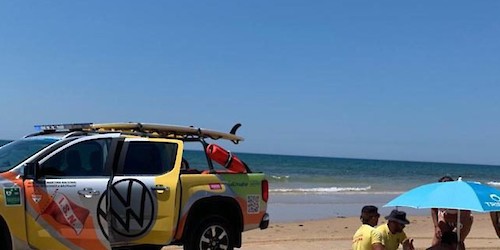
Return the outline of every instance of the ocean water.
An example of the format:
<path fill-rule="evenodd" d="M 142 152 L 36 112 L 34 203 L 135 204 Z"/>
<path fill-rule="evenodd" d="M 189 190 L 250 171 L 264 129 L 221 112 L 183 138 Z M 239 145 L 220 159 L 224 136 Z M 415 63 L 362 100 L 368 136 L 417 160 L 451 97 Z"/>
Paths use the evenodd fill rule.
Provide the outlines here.
<path fill-rule="evenodd" d="M 500 189 L 500 166 L 467 164 L 417 162 L 317 157 L 276 155 L 241 153 L 234 154 L 247 163 L 252 171 L 265 173 L 270 185 L 269 211 L 273 221 L 294 221 L 346 216 L 358 216 L 362 206 L 369 204 L 379 206 L 382 214 L 389 213 L 392 208 L 381 208 L 385 203 L 403 192 L 420 185 L 437 181 L 440 177 L 447 175 L 457 178 L 461 176 L 463 180 L 479 181 Z M 204 168 L 207 160 L 201 151 L 186 150 L 184 156 L 189 162 L 192 168 Z M 428 211 L 424 211 L 404 208 L 410 214 L 428 214 Z M 0 146 L 4 142 L 0 140 Z"/>
<path fill-rule="evenodd" d="M 241 159 L 247 163 L 253 172 L 265 172 L 270 182 L 270 189 L 273 194 L 326 194 L 337 193 L 392 194 L 400 193 L 417 186 L 428 183 L 435 182 L 444 175 L 449 175 L 456 179 L 460 176 L 464 180 L 472 180 L 482 182 L 494 186 L 500 187 L 500 166 L 464 164 L 417 162 L 337 158 L 298 156 L 272 155 L 241 153 L 234 153 Z M 202 152 L 192 151 L 186 151 L 186 158 L 195 159 L 192 165 L 203 164 L 204 158 Z"/>
<path fill-rule="evenodd" d="M 322 219 L 331 217 L 358 216 L 363 205 L 375 205 L 379 207 L 381 214 L 389 214 L 393 208 L 382 206 L 400 194 L 412 188 L 428 183 L 435 182 L 444 175 L 449 175 L 456 179 L 461 176 L 463 180 L 479 181 L 500 189 L 500 166 L 465 164 L 418 162 L 337 158 L 298 156 L 272 155 L 241 153 L 234 153 L 241 159 L 247 163 L 253 172 L 264 172 L 269 180 L 270 188 L 269 212 L 273 221 L 295 221 L 315 219 Z M 187 151 L 185 155 L 193 167 L 205 161 L 204 156 L 201 152 L 193 151 Z M 429 211 L 406 208 L 398 208 L 404 210 L 410 215 L 429 215 Z"/>

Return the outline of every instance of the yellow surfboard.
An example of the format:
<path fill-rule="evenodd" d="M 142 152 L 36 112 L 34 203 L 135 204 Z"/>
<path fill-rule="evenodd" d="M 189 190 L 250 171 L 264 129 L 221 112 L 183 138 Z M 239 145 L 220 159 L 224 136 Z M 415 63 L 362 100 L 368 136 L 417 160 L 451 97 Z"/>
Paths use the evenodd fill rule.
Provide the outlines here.
<path fill-rule="evenodd" d="M 236 124 L 231 131 L 231 133 L 220 132 L 203 128 L 199 128 L 190 126 L 183 126 L 162 124 L 142 123 L 110 123 L 94 124 L 90 124 L 90 128 L 94 130 L 101 131 L 124 131 L 148 133 L 166 137 L 195 137 L 197 136 L 205 138 L 218 139 L 223 139 L 232 141 L 235 143 L 237 143 L 244 140 L 244 138 L 236 135 L 235 133 L 240 124 Z"/>

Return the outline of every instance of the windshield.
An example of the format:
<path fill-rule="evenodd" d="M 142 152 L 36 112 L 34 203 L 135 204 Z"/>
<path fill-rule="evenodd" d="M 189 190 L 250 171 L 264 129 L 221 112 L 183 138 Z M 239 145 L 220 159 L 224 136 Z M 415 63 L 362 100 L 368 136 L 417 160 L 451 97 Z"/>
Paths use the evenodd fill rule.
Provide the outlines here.
<path fill-rule="evenodd" d="M 15 141 L 0 147 L 0 172 L 6 171 L 16 166 L 31 156 L 38 152 L 42 149 L 59 140 L 50 138 L 44 138 L 42 139 L 38 138 L 36 139 L 24 139 Z"/>

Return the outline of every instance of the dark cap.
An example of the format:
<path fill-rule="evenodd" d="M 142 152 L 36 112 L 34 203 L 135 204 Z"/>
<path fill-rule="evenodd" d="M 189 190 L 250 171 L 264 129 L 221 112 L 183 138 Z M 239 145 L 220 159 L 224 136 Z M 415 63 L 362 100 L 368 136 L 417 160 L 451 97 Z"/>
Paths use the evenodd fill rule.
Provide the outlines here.
<path fill-rule="evenodd" d="M 364 206 L 361 211 L 362 215 L 364 214 L 368 214 L 372 215 L 374 214 L 378 214 L 378 208 L 376 206 L 368 205 L 369 206 Z"/>
<path fill-rule="evenodd" d="M 404 225 L 411 223 L 407 220 L 406 215 L 406 213 L 402 211 L 394 210 L 392 210 L 390 214 L 384 218 L 389 221 L 393 221 L 397 222 L 401 224 L 406 224 Z"/>

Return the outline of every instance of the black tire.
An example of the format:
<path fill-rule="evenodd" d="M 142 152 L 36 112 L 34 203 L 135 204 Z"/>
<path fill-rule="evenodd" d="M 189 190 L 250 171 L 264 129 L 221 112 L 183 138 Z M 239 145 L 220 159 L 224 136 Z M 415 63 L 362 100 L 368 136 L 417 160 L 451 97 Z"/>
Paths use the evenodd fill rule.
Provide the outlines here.
<path fill-rule="evenodd" d="M 225 218 L 218 216 L 209 216 L 201 221 L 191 232 L 187 232 L 191 235 L 186 236 L 187 240 L 184 243 L 184 250 L 234 250 L 234 232 L 232 228 Z"/>
<path fill-rule="evenodd" d="M 1 217 L 0 220 L 0 249 L 4 250 L 11 250 L 13 249 L 11 235 L 9 230 L 5 222 Z"/>

